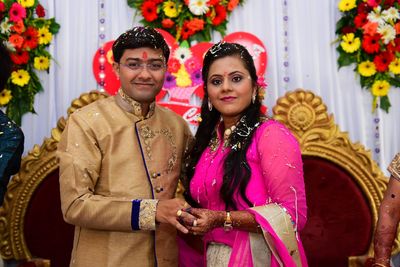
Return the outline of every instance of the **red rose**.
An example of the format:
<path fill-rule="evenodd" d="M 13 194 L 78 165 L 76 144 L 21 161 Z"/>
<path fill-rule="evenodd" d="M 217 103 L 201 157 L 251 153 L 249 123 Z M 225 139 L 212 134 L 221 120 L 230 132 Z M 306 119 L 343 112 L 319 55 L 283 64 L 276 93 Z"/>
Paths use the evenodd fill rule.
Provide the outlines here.
<path fill-rule="evenodd" d="M 45 11 L 44 7 L 40 4 L 38 4 L 35 10 L 38 17 L 41 18 L 45 16 Z"/>
<path fill-rule="evenodd" d="M 341 30 L 343 35 L 350 33 L 354 33 L 356 32 L 356 28 L 352 27 L 347 25 L 348 26 L 344 26 Z"/>
<path fill-rule="evenodd" d="M 141 8 L 142 15 L 146 21 L 150 22 L 156 20 L 158 16 L 157 13 L 157 4 L 151 1 L 152 0 L 148 0 L 144 2 Z"/>
<path fill-rule="evenodd" d="M 0 2 L 0 12 L 4 12 L 5 10 L 5 4 L 2 2 Z"/>

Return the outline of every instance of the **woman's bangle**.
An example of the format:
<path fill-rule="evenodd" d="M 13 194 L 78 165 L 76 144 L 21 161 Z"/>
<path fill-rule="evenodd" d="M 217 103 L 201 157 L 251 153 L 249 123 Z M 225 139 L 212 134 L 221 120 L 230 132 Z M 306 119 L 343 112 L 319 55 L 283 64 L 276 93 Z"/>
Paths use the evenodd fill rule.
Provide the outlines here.
<path fill-rule="evenodd" d="M 371 265 L 373 266 L 371 267 L 388 267 L 390 266 L 383 264 L 379 263 L 375 263 Z"/>

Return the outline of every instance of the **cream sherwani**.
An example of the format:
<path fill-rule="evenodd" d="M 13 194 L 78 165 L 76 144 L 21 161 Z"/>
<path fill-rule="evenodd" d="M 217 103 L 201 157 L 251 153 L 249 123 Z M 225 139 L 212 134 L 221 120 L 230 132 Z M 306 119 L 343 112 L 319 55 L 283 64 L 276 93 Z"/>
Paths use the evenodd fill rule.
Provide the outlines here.
<path fill-rule="evenodd" d="M 116 97 L 111 97 L 95 102 L 73 113 L 70 117 L 59 144 L 58 153 L 60 160 L 60 185 L 62 210 L 66 221 L 75 225 L 75 234 L 70 266 L 83 267 L 94 266 L 98 267 L 107 266 L 111 267 L 154 266 L 157 260 L 158 266 L 177 266 L 177 249 L 175 228 L 165 224 L 155 225 L 155 217 L 156 199 L 169 199 L 174 197 L 181 168 L 181 163 L 191 138 L 191 133 L 185 121 L 173 112 L 153 104 L 146 118 L 142 117 L 139 103 L 135 103 L 132 114 L 124 110 L 116 103 Z M 135 211 L 133 207 L 133 200 L 141 200 L 140 209 Z M 140 230 L 132 230 L 134 221 L 138 222 Z M 139 210 L 141 220 L 136 219 Z"/>

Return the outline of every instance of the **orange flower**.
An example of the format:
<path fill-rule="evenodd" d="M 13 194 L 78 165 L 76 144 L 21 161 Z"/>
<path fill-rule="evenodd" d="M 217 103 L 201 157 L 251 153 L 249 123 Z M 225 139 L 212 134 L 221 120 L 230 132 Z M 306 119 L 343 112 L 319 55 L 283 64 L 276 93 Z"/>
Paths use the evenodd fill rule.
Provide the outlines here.
<path fill-rule="evenodd" d="M 399 22 L 394 25 L 396 33 L 396 34 L 400 34 L 400 22 Z"/>
<path fill-rule="evenodd" d="M 172 28 L 175 23 L 171 19 L 167 18 L 168 19 L 163 19 L 161 23 L 162 23 L 162 27 L 165 28 Z"/>
<path fill-rule="evenodd" d="M 232 11 L 236 8 L 239 3 L 239 0 L 230 0 L 227 6 L 227 10 L 231 12 Z"/>
<path fill-rule="evenodd" d="M 23 21 L 24 20 L 20 20 L 16 22 L 15 22 L 13 26 L 11 28 L 13 31 L 19 34 L 20 34 L 25 31 L 25 27 Z"/>
<path fill-rule="evenodd" d="M 363 26 L 362 27 L 364 30 L 364 34 L 373 35 L 377 33 L 378 23 L 374 22 L 369 22 L 367 23 Z"/>
<path fill-rule="evenodd" d="M 194 18 L 188 22 L 187 25 L 188 28 L 195 32 L 198 31 L 203 30 L 204 28 L 204 20 L 195 18 Z"/>
<path fill-rule="evenodd" d="M 24 40 L 23 37 L 17 34 L 14 34 L 9 37 L 9 42 L 16 48 L 21 48 L 23 44 Z"/>

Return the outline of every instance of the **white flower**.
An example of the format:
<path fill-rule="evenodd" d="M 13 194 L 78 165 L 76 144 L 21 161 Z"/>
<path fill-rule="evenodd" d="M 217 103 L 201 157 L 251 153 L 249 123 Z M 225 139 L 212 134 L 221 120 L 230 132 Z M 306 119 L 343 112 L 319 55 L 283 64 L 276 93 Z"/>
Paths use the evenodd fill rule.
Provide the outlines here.
<path fill-rule="evenodd" d="M 6 50 L 12 51 L 10 52 L 15 52 L 16 50 L 14 46 L 11 42 L 7 41 L 3 41 L 4 46 L 8 49 Z"/>
<path fill-rule="evenodd" d="M 379 25 L 385 24 L 385 21 L 382 15 L 381 11 L 381 7 L 379 6 L 375 8 L 373 8 L 375 9 L 368 14 L 367 19 L 371 22 L 375 22 Z"/>
<path fill-rule="evenodd" d="M 174 56 L 174 58 L 178 59 L 181 64 L 183 64 L 186 60 L 192 56 L 192 53 L 189 48 L 184 47 L 180 47 L 176 49 L 173 56 Z"/>
<path fill-rule="evenodd" d="M 208 12 L 209 8 L 207 5 L 207 0 L 190 0 L 188 7 L 192 14 L 199 16 L 204 14 Z"/>
<path fill-rule="evenodd" d="M 6 35 L 10 33 L 11 29 L 11 25 L 12 26 L 9 22 L 8 18 L 5 18 L 3 22 L 0 25 L 0 31 L 1 33 Z"/>
<path fill-rule="evenodd" d="M 387 24 L 383 25 L 380 25 L 376 31 L 382 35 L 382 39 L 385 44 L 387 44 L 391 41 L 395 39 L 396 35 L 396 30 L 391 25 Z"/>
<path fill-rule="evenodd" d="M 397 8 L 391 7 L 388 9 L 383 11 L 382 13 L 382 17 L 383 17 L 385 21 L 390 21 L 388 20 L 394 21 L 400 18 L 399 12 L 398 12 Z"/>

